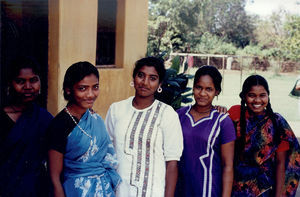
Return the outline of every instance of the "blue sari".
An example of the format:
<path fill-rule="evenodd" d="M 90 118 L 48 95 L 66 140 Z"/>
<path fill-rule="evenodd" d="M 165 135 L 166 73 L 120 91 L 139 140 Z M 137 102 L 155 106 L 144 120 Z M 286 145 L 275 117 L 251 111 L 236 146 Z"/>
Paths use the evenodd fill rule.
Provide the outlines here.
<path fill-rule="evenodd" d="M 11 196 L 26 196 L 24 197 L 46 196 L 48 187 L 47 182 L 48 180 L 45 166 L 47 155 L 45 144 L 45 140 L 46 130 L 53 117 L 49 112 L 33 103 L 19 118 L 8 133 L 7 137 L 5 139 L 1 139 L 0 148 L 0 197 Z M 1 124 L 8 124 L 5 122 Z M 2 129 L 1 132 L 5 132 Z"/>
<path fill-rule="evenodd" d="M 108 196 L 112 197 L 115 196 L 114 191 L 119 183 L 120 181 L 120 177 L 115 170 L 118 165 L 114 149 L 107 132 L 102 118 L 96 113 L 92 114 L 88 109 L 77 124 L 87 133 L 84 133 L 77 125 L 69 135 L 67 139 L 66 151 L 64 155 L 64 179 L 63 186 L 66 196 Z"/>

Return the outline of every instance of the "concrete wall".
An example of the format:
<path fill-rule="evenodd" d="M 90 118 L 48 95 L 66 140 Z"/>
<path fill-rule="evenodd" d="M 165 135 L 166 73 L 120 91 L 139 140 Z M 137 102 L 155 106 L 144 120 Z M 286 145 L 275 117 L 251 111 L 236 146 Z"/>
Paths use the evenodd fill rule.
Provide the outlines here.
<path fill-rule="evenodd" d="M 62 84 L 65 71 L 72 64 L 78 61 L 88 61 L 95 65 L 96 54 L 97 26 L 97 14 L 98 0 L 92 0 L 84 1 L 80 0 L 49 0 L 49 59 L 48 110 L 55 116 L 66 104 L 63 98 L 62 91 Z M 133 88 L 129 87 L 133 67 L 136 60 L 146 55 L 147 36 L 148 0 L 118 0 L 117 15 L 116 40 L 116 68 L 99 68 L 100 76 L 100 94 L 94 106 L 94 110 L 97 111 L 104 119 L 108 108 L 111 103 L 124 99 L 134 94 Z"/>

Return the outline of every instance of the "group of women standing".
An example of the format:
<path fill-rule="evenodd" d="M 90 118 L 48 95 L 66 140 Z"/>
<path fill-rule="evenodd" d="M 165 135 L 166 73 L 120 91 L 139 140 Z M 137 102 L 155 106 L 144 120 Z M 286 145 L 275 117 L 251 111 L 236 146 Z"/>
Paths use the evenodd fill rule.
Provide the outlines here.
<path fill-rule="evenodd" d="M 38 73 L 35 68 L 21 62 L 12 76 L 9 84 L 10 90 L 9 95 L 14 98 L 1 111 L 0 120 L 6 131 L 0 133 L 0 196 L 42 196 L 42 192 L 49 193 L 44 167 L 48 167 L 52 185 L 51 196 L 117 196 L 121 197 L 176 196 L 190 197 L 197 196 L 294 196 L 298 185 L 300 166 L 299 144 L 290 127 L 281 115 L 273 112 L 270 104 L 268 83 L 264 78 L 258 75 L 252 75 L 245 80 L 241 94 L 241 105 L 231 107 L 227 113 L 221 113 L 213 107 L 213 100 L 221 91 L 222 76 L 214 66 L 201 66 L 195 74 L 193 89 L 195 104 L 175 111 L 168 105 L 155 99 L 155 92 L 162 92 L 161 85 L 166 71 L 162 60 L 152 57 L 146 57 L 137 61 L 134 68 L 132 85 L 135 89 L 135 95 L 125 100 L 110 105 L 105 121 L 91 108 L 99 94 L 99 74 L 96 68 L 88 62 L 79 62 L 70 66 L 66 72 L 63 84 L 64 97 L 68 102 L 65 108 L 53 118 L 48 112 L 34 104 L 40 90 L 40 82 Z M 45 166 L 46 154 L 48 150 L 48 162 Z"/>

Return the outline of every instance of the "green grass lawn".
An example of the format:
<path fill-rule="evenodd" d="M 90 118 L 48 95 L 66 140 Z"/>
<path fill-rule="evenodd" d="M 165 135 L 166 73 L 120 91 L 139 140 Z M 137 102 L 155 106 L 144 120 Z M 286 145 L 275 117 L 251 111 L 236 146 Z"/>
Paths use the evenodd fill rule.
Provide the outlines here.
<path fill-rule="evenodd" d="M 294 128 L 300 126 L 300 115 L 298 111 L 298 99 L 288 96 L 293 87 L 298 76 L 297 73 L 281 73 L 277 75 L 272 71 L 263 72 L 258 70 L 256 73 L 261 75 L 265 77 L 269 83 L 271 104 L 273 111 L 281 114 L 289 123 L 293 124 L 292 127 L 294 130 L 299 128 Z M 225 70 L 223 74 L 223 70 L 220 71 L 223 77 L 223 85 L 221 94 L 214 101 L 214 105 L 220 105 L 225 106 L 229 108 L 233 105 L 240 104 L 239 94 L 241 90 L 242 84 L 247 77 L 256 71 L 251 71 L 243 70 L 242 75 L 240 71 Z M 190 74 L 194 74 L 196 68 L 189 71 Z M 190 88 L 192 85 L 192 80 L 189 83 Z"/>

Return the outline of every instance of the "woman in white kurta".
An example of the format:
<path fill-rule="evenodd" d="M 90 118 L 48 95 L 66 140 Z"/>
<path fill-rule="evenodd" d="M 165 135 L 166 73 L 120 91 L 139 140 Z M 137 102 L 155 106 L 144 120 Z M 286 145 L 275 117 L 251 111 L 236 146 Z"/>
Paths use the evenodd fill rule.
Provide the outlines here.
<path fill-rule="evenodd" d="M 153 196 L 157 197 L 164 196 L 174 196 L 174 194 L 177 178 L 177 162 L 182 154 L 183 142 L 181 127 L 177 113 L 169 105 L 154 99 L 154 93 L 161 90 L 160 83 L 164 76 L 165 70 L 163 63 L 156 58 L 148 57 L 137 61 L 133 74 L 134 87 L 136 91 L 135 96 L 119 102 L 113 103 L 110 107 L 105 122 L 115 148 L 119 163 L 118 172 L 122 178 L 122 182 L 118 188 L 116 195 L 120 197 L 126 197 Z"/>

